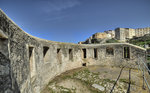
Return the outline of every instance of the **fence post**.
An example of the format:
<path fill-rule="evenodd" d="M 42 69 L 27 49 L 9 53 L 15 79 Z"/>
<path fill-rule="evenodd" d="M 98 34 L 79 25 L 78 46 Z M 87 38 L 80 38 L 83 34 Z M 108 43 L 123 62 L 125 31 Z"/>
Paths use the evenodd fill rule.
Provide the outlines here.
<path fill-rule="evenodd" d="M 145 83 L 145 77 L 144 79 L 145 75 L 144 70 L 144 64 L 143 66 L 143 89 L 145 90 L 146 89 L 145 86 L 144 81 Z"/>

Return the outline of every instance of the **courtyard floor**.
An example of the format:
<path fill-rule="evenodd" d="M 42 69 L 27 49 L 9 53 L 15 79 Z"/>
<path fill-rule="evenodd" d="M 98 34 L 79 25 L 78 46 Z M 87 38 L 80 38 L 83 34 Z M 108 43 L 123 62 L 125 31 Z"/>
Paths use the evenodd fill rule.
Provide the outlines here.
<path fill-rule="evenodd" d="M 149 93 L 147 87 L 144 91 L 143 87 L 142 89 L 143 83 L 142 75 L 141 72 L 137 70 L 139 69 L 133 69 L 120 67 L 116 67 L 98 66 L 90 66 L 88 67 L 84 67 L 68 71 L 58 76 L 48 84 L 42 92 L 43 93 Z M 145 85 L 146 87 L 146 84 Z"/>

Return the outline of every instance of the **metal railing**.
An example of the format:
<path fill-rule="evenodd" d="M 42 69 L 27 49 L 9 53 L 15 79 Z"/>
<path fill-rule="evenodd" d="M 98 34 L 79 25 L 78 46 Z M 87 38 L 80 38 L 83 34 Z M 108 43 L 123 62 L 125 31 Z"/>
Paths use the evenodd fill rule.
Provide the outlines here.
<path fill-rule="evenodd" d="M 142 60 L 139 56 L 139 59 L 137 63 L 138 63 L 138 67 L 141 72 L 142 72 L 143 82 L 143 89 L 147 88 L 145 87 L 145 83 L 146 83 L 148 90 L 149 88 L 149 93 L 150 93 L 150 82 L 148 82 L 146 77 L 145 74 L 145 73 L 149 75 L 150 77 L 149 72 L 150 74 L 150 70 L 146 64 L 144 60 Z"/>

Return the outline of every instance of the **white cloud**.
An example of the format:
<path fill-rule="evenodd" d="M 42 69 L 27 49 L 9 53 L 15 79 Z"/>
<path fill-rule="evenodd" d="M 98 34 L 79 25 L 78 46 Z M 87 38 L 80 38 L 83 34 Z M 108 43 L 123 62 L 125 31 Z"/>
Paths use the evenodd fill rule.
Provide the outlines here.
<path fill-rule="evenodd" d="M 55 12 L 59 12 L 67 9 L 70 8 L 74 7 L 80 4 L 81 3 L 77 0 L 49 0 L 45 2 L 45 5 L 43 5 L 43 10 L 47 13 Z"/>
<path fill-rule="evenodd" d="M 40 7 L 42 10 L 45 17 L 44 18 L 45 21 L 53 21 L 60 20 L 64 18 L 66 18 L 70 15 L 67 13 L 63 11 L 77 6 L 81 4 L 80 3 L 78 0 L 44 0 L 41 2 L 40 3 L 41 6 Z"/>

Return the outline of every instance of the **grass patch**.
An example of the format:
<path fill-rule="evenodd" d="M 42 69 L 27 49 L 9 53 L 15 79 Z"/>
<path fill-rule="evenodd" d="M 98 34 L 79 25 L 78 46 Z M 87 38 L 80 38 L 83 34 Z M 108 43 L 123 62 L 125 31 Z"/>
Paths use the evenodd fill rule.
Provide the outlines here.
<path fill-rule="evenodd" d="M 72 92 L 71 89 L 63 87 L 64 86 L 56 86 L 60 91 L 60 93 L 74 93 L 76 92 Z"/>
<path fill-rule="evenodd" d="M 124 83 L 128 83 L 128 84 L 131 83 L 133 85 L 135 85 L 135 83 L 136 82 L 132 81 L 129 82 L 129 79 L 120 79 L 119 81 Z"/>
<path fill-rule="evenodd" d="M 106 43 L 119 43 L 119 41 L 113 38 L 113 39 L 106 40 Z"/>
<path fill-rule="evenodd" d="M 115 83 L 115 81 L 113 80 L 107 79 L 103 79 L 103 81 L 111 83 Z"/>
<path fill-rule="evenodd" d="M 109 73 L 106 71 L 104 71 L 104 73 Z"/>

